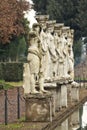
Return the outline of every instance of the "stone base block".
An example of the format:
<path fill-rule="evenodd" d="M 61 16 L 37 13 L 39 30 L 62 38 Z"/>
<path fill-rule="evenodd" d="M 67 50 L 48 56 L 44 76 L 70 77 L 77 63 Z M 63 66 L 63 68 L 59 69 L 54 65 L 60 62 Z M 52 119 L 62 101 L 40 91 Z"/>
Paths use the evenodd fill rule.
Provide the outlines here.
<path fill-rule="evenodd" d="M 61 85 L 61 107 L 67 107 L 67 85 Z"/>
<path fill-rule="evenodd" d="M 59 88 L 62 88 L 54 84 L 54 87 L 51 83 L 51 85 L 48 84 L 48 86 L 45 86 L 45 89 L 50 92 L 51 92 L 52 96 L 53 95 L 52 108 L 52 115 L 55 116 L 57 110 L 58 111 L 60 107 L 60 100 L 61 102 L 60 98 L 61 94 L 60 91 L 61 89 Z"/>
<path fill-rule="evenodd" d="M 71 94 L 72 88 L 71 84 L 67 84 L 67 99 L 68 105 L 69 107 L 72 103 L 72 99 Z"/>
<path fill-rule="evenodd" d="M 46 121 L 44 122 L 48 121 L 52 121 L 52 94 L 42 94 L 44 95 L 38 94 L 31 94 L 25 97 L 25 104 L 26 108 L 25 113 L 26 121 L 31 121 L 29 122 L 34 121 L 39 121 L 37 122 L 41 121 L 39 122 Z"/>
<path fill-rule="evenodd" d="M 72 87 L 71 91 L 71 95 L 72 101 L 79 101 L 79 87 Z"/>
<path fill-rule="evenodd" d="M 56 111 L 60 111 L 61 107 L 61 85 L 57 85 L 57 87 L 56 91 L 57 89 L 56 94 Z"/>

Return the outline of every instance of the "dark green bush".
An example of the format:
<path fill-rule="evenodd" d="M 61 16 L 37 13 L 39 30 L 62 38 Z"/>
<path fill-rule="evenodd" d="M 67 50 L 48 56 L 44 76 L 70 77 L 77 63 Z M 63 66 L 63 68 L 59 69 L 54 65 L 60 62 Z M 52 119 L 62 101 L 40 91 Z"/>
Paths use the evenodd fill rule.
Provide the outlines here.
<path fill-rule="evenodd" d="M 6 63 L 2 62 L 4 63 L 0 63 L 0 79 L 4 79 L 6 81 L 21 81 L 23 78 L 23 63 L 15 63 L 17 62 L 13 63 Z M 2 73 L 2 74 L 1 75 L 1 73 Z"/>
<path fill-rule="evenodd" d="M 4 78 L 3 71 L 3 66 L 4 65 L 0 64 L 0 79 L 3 79 Z"/>

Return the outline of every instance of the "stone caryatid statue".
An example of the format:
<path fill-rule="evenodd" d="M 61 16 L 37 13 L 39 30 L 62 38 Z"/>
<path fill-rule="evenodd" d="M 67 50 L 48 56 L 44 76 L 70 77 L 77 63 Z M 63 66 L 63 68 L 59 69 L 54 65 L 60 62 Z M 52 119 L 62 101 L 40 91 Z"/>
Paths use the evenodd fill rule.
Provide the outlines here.
<path fill-rule="evenodd" d="M 74 79 L 74 59 L 73 48 L 73 44 L 74 30 L 72 29 L 70 29 L 68 35 L 67 42 L 68 40 L 68 56 L 69 64 L 68 73 L 73 81 Z"/>
<path fill-rule="evenodd" d="M 63 51 L 62 40 L 61 33 L 62 35 L 62 31 L 61 28 L 65 25 L 62 23 L 56 23 L 54 29 L 54 42 L 56 49 L 57 58 L 58 58 L 57 62 L 57 66 L 55 67 L 57 67 L 56 72 L 57 70 L 57 79 L 61 79 L 63 76 L 63 68 L 64 60 Z"/>
<path fill-rule="evenodd" d="M 70 79 L 70 75 L 68 74 L 68 70 L 69 66 L 68 68 L 69 63 L 68 56 L 68 43 L 67 39 L 68 35 L 68 30 L 69 32 L 70 27 L 68 27 L 64 26 L 62 29 L 62 36 L 61 34 L 62 40 L 62 45 L 61 43 L 62 47 L 63 55 L 64 60 L 63 67 L 63 75 L 64 79 Z"/>
<path fill-rule="evenodd" d="M 46 27 L 46 22 L 49 18 L 49 15 L 37 15 L 36 18 L 41 27 L 40 38 L 43 52 L 42 62 L 43 68 L 42 66 L 43 70 L 44 79 L 46 79 L 46 77 L 47 73 L 46 75 L 47 71 L 48 59 L 48 47 L 47 40 Z"/>
<path fill-rule="evenodd" d="M 57 61 L 56 48 L 54 42 L 54 38 L 53 34 L 54 30 L 54 26 L 56 22 L 57 21 L 47 21 L 47 37 L 48 51 L 49 58 L 48 61 L 48 67 L 47 72 L 48 70 L 47 75 L 47 79 L 50 80 L 54 80 L 56 76 L 56 65 Z"/>
<path fill-rule="evenodd" d="M 68 35 L 67 42 L 68 40 L 68 63 L 69 63 L 68 67 L 69 65 L 68 69 L 68 73 L 70 76 L 72 80 L 72 86 L 75 87 L 79 87 L 79 84 L 78 83 L 74 81 L 74 60 L 73 47 L 74 34 L 74 30 L 72 29 L 70 29 Z"/>
<path fill-rule="evenodd" d="M 41 49 L 42 49 L 40 44 L 40 40 L 39 37 L 38 37 L 36 32 L 34 31 L 33 31 L 29 33 L 29 43 L 28 54 L 27 59 L 29 66 L 29 71 L 27 71 L 31 73 L 29 73 L 30 77 L 29 75 L 30 79 L 28 80 L 30 80 L 30 84 L 28 85 L 30 89 L 30 93 L 36 94 L 37 93 L 43 93 L 48 91 L 44 90 L 43 82 L 42 77 L 43 79 L 42 75 L 43 73 L 41 69 L 41 64 L 42 56 Z M 36 88 L 36 83 L 38 80 L 39 84 L 40 91 L 37 91 Z"/>

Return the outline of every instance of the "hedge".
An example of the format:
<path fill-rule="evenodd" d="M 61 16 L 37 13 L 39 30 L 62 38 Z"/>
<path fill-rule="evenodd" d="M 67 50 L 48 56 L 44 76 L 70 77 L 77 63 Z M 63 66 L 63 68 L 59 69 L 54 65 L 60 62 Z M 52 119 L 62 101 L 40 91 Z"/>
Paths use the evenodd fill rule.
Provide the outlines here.
<path fill-rule="evenodd" d="M 2 80 L 4 77 L 3 66 L 4 65 L 0 64 L 0 79 Z"/>
<path fill-rule="evenodd" d="M 13 63 L 8 63 L 2 62 L 4 63 L 0 63 L 0 79 L 2 79 L 6 81 L 19 81 L 23 80 L 23 63 L 15 63 L 17 62 Z"/>

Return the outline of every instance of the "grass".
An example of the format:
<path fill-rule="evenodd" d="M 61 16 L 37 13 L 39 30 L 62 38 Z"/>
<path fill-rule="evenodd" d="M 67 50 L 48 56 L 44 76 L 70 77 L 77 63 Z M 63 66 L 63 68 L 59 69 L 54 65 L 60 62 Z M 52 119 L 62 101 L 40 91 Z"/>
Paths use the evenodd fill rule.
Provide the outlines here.
<path fill-rule="evenodd" d="M 0 125 L 0 130 L 41 130 L 43 128 L 44 124 L 42 123 L 26 122 L 17 122 L 19 123 L 15 123 L 6 125 L 2 124 L 4 125 Z"/>
<path fill-rule="evenodd" d="M 9 130 L 14 130 L 12 129 L 16 130 L 21 128 L 24 127 L 25 117 L 21 117 L 18 121 L 19 122 L 13 123 L 11 123 L 7 125 L 1 124 L 0 125 L 0 130 L 4 130 L 2 129 Z"/>
<path fill-rule="evenodd" d="M 21 81 L 19 82 L 6 82 L 6 83 L 15 87 L 15 86 L 18 87 L 22 86 L 23 84 L 23 82 Z"/>
<path fill-rule="evenodd" d="M 13 123 L 15 124 L 2 125 L 1 123 L 0 128 L 0 130 L 16 130 L 22 128 L 24 125 L 24 123 Z"/>
<path fill-rule="evenodd" d="M 10 88 L 17 87 L 19 87 L 23 85 L 23 82 L 22 81 L 18 82 L 5 82 L 4 80 L 0 80 L 0 89 L 5 89 L 6 90 Z"/>

